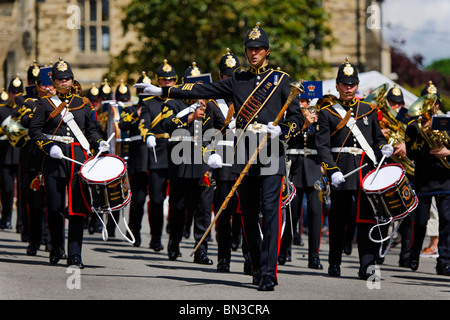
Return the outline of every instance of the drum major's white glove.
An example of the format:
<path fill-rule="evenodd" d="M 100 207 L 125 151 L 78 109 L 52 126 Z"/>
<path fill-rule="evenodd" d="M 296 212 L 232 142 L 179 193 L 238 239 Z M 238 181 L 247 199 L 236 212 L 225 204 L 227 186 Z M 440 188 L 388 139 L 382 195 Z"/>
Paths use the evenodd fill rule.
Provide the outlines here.
<path fill-rule="evenodd" d="M 138 83 L 133 86 L 138 89 L 143 89 L 143 92 L 151 95 L 156 96 L 162 95 L 162 88 L 160 87 L 158 87 L 152 84 L 140 83 Z"/>
<path fill-rule="evenodd" d="M 269 122 L 267 126 L 267 130 L 269 134 L 270 133 L 272 139 L 273 139 L 281 135 L 282 131 L 281 132 L 281 127 L 278 125 L 274 126 L 273 123 L 274 122 Z"/>
<path fill-rule="evenodd" d="M 392 153 L 393 155 L 394 150 L 393 146 L 389 144 L 387 144 L 382 146 L 381 151 L 382 155 L 386 157 L 387 158 L 391 157 Z"/>
<path fill-rule="evenodd" d="M 56 145 L 55 145 L 53 146 L 52 146 L 49 152 L 50 157 L 57 159 L 62 159 L 64 155 L 60 147 Z"/>
<path fill-rule="evenodd" d="M 223 165 L 222 159 L 220 155 L 216 153 L 210 155 L 207 161 L 208 166 L 209 166 L 214 169 L 221 168 L 222 168 L 222 163 Z"/>
<path fill-rule="evenodd" d="M 338 172 L 333 173 L 331 177 L 331 184 L 336 187 L 338 187 L 341 183 L 345 182 L 345 179 L 342 173 L 343 172 L 338 171 Z"/>
<path fill-rule="evenodd" d="M 156 146 L 156 140 L 155 136 L 151 135 L 147 137 L 146 144 L 148 148 L 152 148 Z"/>
<path fill-rule="evenodd" d="M 100 140 L 98 151 L 100 152 L 98 153 L 109 152 L 110 145 L 109 144 L 107 141 L 102 140 L 101 142 Z"/>

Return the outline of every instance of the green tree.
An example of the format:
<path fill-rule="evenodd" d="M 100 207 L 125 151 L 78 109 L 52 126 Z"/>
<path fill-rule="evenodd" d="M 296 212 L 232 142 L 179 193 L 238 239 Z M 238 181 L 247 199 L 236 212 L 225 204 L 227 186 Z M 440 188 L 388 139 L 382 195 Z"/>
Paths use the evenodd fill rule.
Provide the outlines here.
<path fill-rule="evenodd" d="M 125 9 L 125 18 L 122 22 L 124 32 L 136 32 L 138 42 L 128 43 L 123 51 L 117 56 L 113 57 L 108 78 L 114 81 L 118 76 L 137 77 L 143 70 L 151 75 L 166 58 L 175 68 L 180 78 L 188 66 L 195 61 L 203 73 L 212 73 L 214 80 L 218 79 L 217 73 L 219 60 L 228 48 L 239 57 L 242 66 L 247 64 L 243 47 L 244 35 L 259 21 L 264 29 L 268 32 L 271 42 L 272 51 L 269 63 L 274 68 L 279 67 L 290 74 L 293 79 L 317 79 L 328 66 L 325 62 L 310 58 L 311 50 L 331 47 L 331 30 L 325 26 L 327 15 L 321 6 L 319 0 L 292 0 L 286 1 L 252 0 L 246 1 L 224 0 L 204 0 L 200 1 L 176 0 L 132 0 Z"/>

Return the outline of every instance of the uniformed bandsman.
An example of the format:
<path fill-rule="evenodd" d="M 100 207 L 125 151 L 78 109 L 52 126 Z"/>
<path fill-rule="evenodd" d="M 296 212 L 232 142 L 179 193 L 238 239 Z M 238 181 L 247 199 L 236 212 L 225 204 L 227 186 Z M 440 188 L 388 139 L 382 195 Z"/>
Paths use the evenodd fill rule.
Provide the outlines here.
<path fill-rule="evenodd" d="M 42 242 L 46 245 L 45 250 L 50 251 L 49 246 L 50 242 L 46 216 L 46 212 L 44 180 L 42 173 L 42 168 L 44 155 L 39 149 L 37 145 L 29 141 L 21 148 L 20 157 L 22 193 L 21 192 L 22 207 L 27 214 L 26 219 L 29 223 L 29 244 L 26 251 L 27 255 L 35 256 Z M 29 129 L 31 120 L 35 112 L 38 101 L 44 97 L 55 95 L 54 85 L 48 85 L 41 79 L 47 76 L 40 72 L 41 68 L 36 69 L 36 63 L 29 68 L 33 70 L 28 80 L 30 85 L 35 85 L 36 98 L 27 98 L 17 114 L 20 123 L 24 128 Z M 65 256 L 64 247 L 60 248 L 62 256 Z"/>
<path fill-rule="evenodd" d="M 315 107 L 310 108 L 308 99 L 299 98 L 299 107 L 302 111 L 305 119 L 305 123 L 302 128 L 296 128 L 291 138 L 289 139 L 286 152 L 291 162 L 289 173 L 289 180 L 295 187 L 296 194 L 287 210 L 287 215 L 292 215 L 292 226 L 297 225 L 301 216 L 304 194 L 306 197 L 307 203 L 308 237 L 308 267 L 314 269 L 323 269 L 319 256 L 319 252 L 322 226 L 322 204 L 319 198 L 319 191 L 314 188 L 314 183 L 321 178 L 321 172 L 315 142 L 316 123 L 319 111 Z M 286 217 L 286 225 L 283 237 L 278 261 L 281 265 L 290 260 L 290 247 L 292 243 L 291 224 L 291 218 Z"/>
<path fill-rule="evenodd" d="M 216 184 L 214 199 L 214 207 L 217 212 L 236 181 L 236 175 L 232 171 L 231 163 L 233 158 L 234 142 L 234 107 L 230 99 L 218 99 L 209 101 L 207 105 L 212 111 L 213 119 L 213 127 L 219 131 L 221 136 L 215 144 L 215 152 L 219 154 L 223 160 L 227 159 L 230 163 L 225 166 L 213 170 L 212 176 Z M 233 237 L 238 238 L 241 231 L 241 217 L 236 212 L 238 201 L 237 194 L 234 194 L 226 208 L 221 214 L 217 221 L 217 239 L 218 243 L 217 270 L 220 272 L 230 272 L 231 253 Z M 236 55 L 232 53 L 227 48 L 227 52 L 221 57 L 219 64 L 219 74 L 221 80 L 231 76 L 240 66 L 240 62 Z M 237 235 L 232 233 L 238 233 Z"/>
<path fill-rule="evenodd" d="M 48 212 L 48 221 L 51 238 L 52 249 L 50 253 L 50 264 L 56 264 L 61 258 L 61 253 L 57 249 L 63 245 L 63 231 L 61 227 L 65 217 L 69 219 L 68 234 L 68 249 L 67 264 L 83 267 L 81 253 L 83 237 L 84 219 L 89 213 L 90 204 L 86 204 L 79 179 L 80 162 L 83 163 L 91 153 L 91 148 L 100 152 L 109 151 L 109 144 L 101 138 L 92 120 L 89 100 L 73 94 L 72 89 L 74 75 L 68 62 L 61 58 L 52 66 L 52 78 L 56 91 L 55 95 L 40 100 L 30 124 L 29 135 L 32 140 L 46 156 L 44 160 L 43 168 Z M 66 200 L 66 191 L 69 196 Z M 73 117 L 71 120 L 70 113 Z"/>
<path fill-rule="evenodd" d="M 249 69 L 239 73 L 235 72 L 232 77 L 212 83 L 198 84 L 185 84 L 168 88 L 158 88 L 147 86 L 145 92 L 171 98 L 182 98 L 186 99 L 199 98 L 230 98 L 236 110 L 236 129 L 240 131 L 237 137 L 236 153 L 234 167 L 235 173 L 241 173 L 250 158 L 256 151 L 252 143 L 246 146 L 248 139 L 257 144 L 269 133 L 271 138 L 265 148 L 260 154 L 256 162 L 251 166 L 247 176 L 242 181 L 238 189 L 243 217 L 243 224 L 253 269 L 253 283 L 258 285 L 258 290 L 273 291 L 277 281 L 277 263 L 280 235 L 280 206 L 282 179 L 285 171 L 285 159 L 283 146 L 279 142 L 279 138 L 287 138 L 291 124 L 295 122 L 297 126 L 303 126 L 303 118 L 298 107 L 298 98 L 294 99 L 287 110 L 286 117 L 278 126 L 273 124 L 286 102 L 291 91 L 291 79 L 286 73 L 271 69 L 268 65 L 268 58 L 270 54 L 269 38 L 265 30 L 258 24 L 246 35 L 244 44 L 246 56 L 250 65 Z M 261 224 L 259 217 L 260 211 L 263 216 Z M 219 161 L 213 166 L 220 167 Z M 262 231 L 262 237 L 259 231 L 260 226 Z"/>
<path fill-rule="evenodd" d="M 162 106 L 162 129 L 171 135 L 168 152 L 170 185 L 169 192 L 169 233 L 168 256 L 170 260 L 176 260 L 180 253 L 180 245 L 185 225 L 186 212 L 190 210 L 193 214 L 194 230 L 194 240 L 199 241 L 207 229 L 211 219 L 214 187 L 211 183 L 211 173 L 205 159 L 205 149 L 209 142 L 203 140 L 203 136 L 212 126 L 212 119 L 211 110 L 206 107 L 206 102 L 194 100 L 179 100 L 167 99 Z M 194 263 L 207 264 L 213 263 L 207 254 L 208 249 L 207 242 L 203 242 L 194 257 Z M 184 71 L 183 82 L 187 85 L 194 85 L 188 82 L 188 77 L 195 77 L 201 74 L 201 69 L 194 63 Z M 164 88 L 172 88 L 166 86 Z"/>
<path fill-rule="evenodd" d="M 409 108 L 408 114 L 415 119 L 408 124 L 406 131 L 406 147 L 408 157 L 415 162 L 414 187 L 419 200 L 418 205 L 414 212 L 413 237 L 410 258 L 410 268 L 414 271 L 418 270 L 420 254 L 425 236 L 427 223 L 430 217 L 430 210 L 433 196 L 434 197 L 439 218 L 439 236 L 438 249 L 439 255 L 437 259 L 436 274 L 450 276 L 450 249 L 449 245 L 450 237 L 450 146 L 449 131 L 441 130 L 432 130 L 431 125 L 431 117 L 439 112 L 442 103 L 439 91 L 431 81 L 422 91 L 420 99 Z M 445 143 L 445 134 L 447 139 Z"/>
<path fill-rule="evenodd" d="M 164 201 L 167 195 L 168 179 L 168 148 L 169 134 L 165 132 L 162 126 L 162 105 L 165 99 L 159 97 L 142 94 L 140 99 L 141 111 L 139 126 L 139 134 L 144 145 L 143 151 L 147 160 L 143 165 L 148 173 L 147 179 L 142 180 L 140 184 L 148 190 L 149 196 L 149 204 L 148 209 L 150 229 L 151 235 L 150 248 L 156 251 L 161 251 L 164 247 L 161 240 L 164 222 Z M 158 86 L 173 86 L 177 81 L 178 77 L 175 69 L 165 59 L 162 64 L 158 67 L 156 74 L 156 81 Z"/>
<path fill-rule="evenodd" d="M 6 93 L 2 99 L 3 100 L 0 106 L 0 177 L 2 214 L 0 220 L 0 229 L 12 229 L 12 217 L 14 198 L 18 193 L 16 190 L 16 180 L 18 176 L 19 160 L 20 149 L 15 147 L 8 142 L 7 129 L 9 124 L 14 113 L 18 108 L 16 100 L 23 101 L 24 89 L 24 85 L 22 80 L 17 74 L 10 82 Z M 21 214 L 19 211 L 16 228 L 17 232 L 21 233 L 20 227 L 22 227 L 21 218 Z"/>
<path fill-rule="evenodd" d="M 361 193 L 361 180 L 374 166 L 383 155 L 389 157 L 393 151 L 393 147 L 388 144 L 381 131 L 374 105 L 355 99 L 359 81 L 358 73 L 355 65 L 351 64 L 348 58 L 339 68 L 336 80 L 336 87 L 340 97 L 322 108 L 319 114 L 316 130 L 316 145 L 320 161 L 331 184 L 331 205 L 329 215 L 329 232 L 330 242 L 328 275 L 335 277 L 341 275 L 340 267 L 344 245 L 344 238 L 346 227 L 352 216 L 353 208 L 357 208 L 356 218 L 357 228 L 357 240 L 360 265 L 358 276 L 362 279 L 367 279 L 370 272 L 369 266 L 374 265 L 377 256 L 378 246 L 368 238 L 369 229 L 375 224 L 375 214 L 365 194 Z M 363 165 L 365 163 L 369 163 L 367 167 L 344 179 L 345 174 Z"/>

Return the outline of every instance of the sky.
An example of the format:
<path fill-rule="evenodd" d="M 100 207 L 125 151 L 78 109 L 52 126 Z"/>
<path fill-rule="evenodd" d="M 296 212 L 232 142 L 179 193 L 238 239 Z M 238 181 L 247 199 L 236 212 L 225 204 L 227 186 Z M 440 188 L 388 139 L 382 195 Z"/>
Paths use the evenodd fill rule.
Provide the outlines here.
<path fill-rule="evenodd" d="M 450 58 L 450 0 L 384 0 L 381 5 L 382 23 L 382 32 L 385 40 L 390 45 L 398 48 L 405 52 L 407 56 L 411 57 L 415 54 L 421 54 L 424 58 L 424 67 L 436 60 Z M 404 44 L 398 44 L 398 41 L 404 41 Z"/>

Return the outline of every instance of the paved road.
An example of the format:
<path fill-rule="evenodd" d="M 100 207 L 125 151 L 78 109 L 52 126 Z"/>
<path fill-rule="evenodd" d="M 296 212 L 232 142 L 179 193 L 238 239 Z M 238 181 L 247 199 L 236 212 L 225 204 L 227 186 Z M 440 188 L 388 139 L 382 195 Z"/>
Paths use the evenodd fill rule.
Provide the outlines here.
<path fill-rule="evenodd" d="M 31 257 L 26 255 L 27 243 L 21 242 L 20 237 L 14 229 L 0 231 L 0 299 L 25 300 L 122 300 L 171 301 L 170 312 L 182 313 L 186 300 L 192 304 L 207 305 L 218 299 L 220 304 L 233 303 L 241 303 L 245 305 L 254 301 L 277 308 L 269 303 L 273 301 L 289 301 L 288 308 L 295 308 L 298 300 L 442 300 L 450 298 L 450 278 L 435 274 L 435 259 L 422 259 L 417 273 L 397 266 L 399 248 L 395 247 L 390 250 L 379 270 L 382 280 L 376 283 L 357 279 L 358 264 L 357 251 L 354 247 L 352 254 L 343 256 L 342 273 L 341 278 L 332 278 L 326 275 L 328 246 L 328 238 L 323 236 L 321 248 L 321 258 L 326 270 L 314 270 L 307 268 L 307 247 L 293 246 L 293 261 L 279 267 L 279 283 L 274 292 L 258 292 L 255 286 L 251 284 L 251 277 L 243 274 L 243 259 L 241 249 L 232 253 L 231 273 L 220 273 L 216 272 L 217 248 L 215 241 L 209 243 L 209 254 L 215 265 L 209 266 L 194 264 L 190 256 L 194 243 L 192 238 L 183 241 L 181 248 L 182 256 L 175 261 L 169 261 L 165 250 L 157 253 L 149 249 L 148 225 L 145 218 L 141 247 L 136 247 L 125 241 L 116 231 L 116 237 L 103 242 L 100 232 L 90 235 L 85 231 L 83 258 L 86 268 L 79 271 L 68 269 L 62 261 L 56 266 L 49 265 L 47 252 L 40 250 L 36 256 Z M 167 246 L 167 234 L 162 241 Z M 384 305 L 377 304 L 381 313 Z"/>

